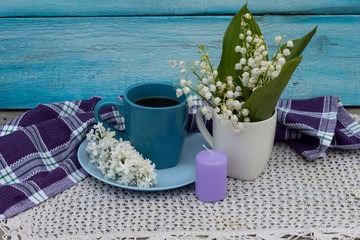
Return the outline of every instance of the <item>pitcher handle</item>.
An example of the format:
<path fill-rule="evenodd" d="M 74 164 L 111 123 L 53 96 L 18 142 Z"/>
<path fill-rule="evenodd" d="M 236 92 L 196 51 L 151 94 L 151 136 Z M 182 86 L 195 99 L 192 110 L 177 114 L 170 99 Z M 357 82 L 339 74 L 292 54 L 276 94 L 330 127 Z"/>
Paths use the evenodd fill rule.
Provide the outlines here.
<path fill-rule="evenodd" d="M 201 109 L 200 108 L 197 110 L 196 117 L 196 121 L 198 128 L 205 139 L 212 148 L 214 147 L 213 144 L 213 138 L 207 129 L 204 123 L 203 116 Z"/>

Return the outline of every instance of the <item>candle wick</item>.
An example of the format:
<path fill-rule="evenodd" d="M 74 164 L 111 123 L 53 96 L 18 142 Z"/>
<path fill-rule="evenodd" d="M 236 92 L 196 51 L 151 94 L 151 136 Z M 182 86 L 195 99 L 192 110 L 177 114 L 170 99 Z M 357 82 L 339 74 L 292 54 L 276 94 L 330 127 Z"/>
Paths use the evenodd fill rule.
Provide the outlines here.
<path fill-rule="evenodd" d="M 208 149 L 205 145 L 202 145 L 205 149 L 211 153 L 212 153 L 212 151 Z"/>

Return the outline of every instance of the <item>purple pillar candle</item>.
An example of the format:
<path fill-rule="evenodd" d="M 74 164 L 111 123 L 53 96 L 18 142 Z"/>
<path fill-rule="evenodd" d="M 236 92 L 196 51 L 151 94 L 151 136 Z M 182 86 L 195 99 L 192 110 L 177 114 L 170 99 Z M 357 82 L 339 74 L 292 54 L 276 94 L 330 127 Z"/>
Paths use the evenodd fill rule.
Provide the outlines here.
<path fill-rule="evenodd" d="M 214 202 L 219 201 L 225 198 L 226 194 L 227 176 L 227 158 L 226 154 L 220 151 L 211 149 L 212 150 L 204 150 L 198 153 L 196 157 L 196 174 L 195 191 L 197 198 L 205 202 Z"/>

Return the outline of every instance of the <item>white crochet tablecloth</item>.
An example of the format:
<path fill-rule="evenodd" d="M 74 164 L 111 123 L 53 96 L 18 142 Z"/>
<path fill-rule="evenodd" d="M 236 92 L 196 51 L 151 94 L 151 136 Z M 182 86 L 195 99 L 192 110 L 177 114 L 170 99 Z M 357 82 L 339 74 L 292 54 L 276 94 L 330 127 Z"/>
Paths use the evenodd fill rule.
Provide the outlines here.
<path fill-rule="evenodd" d="M 158 192 L 139 192 L 125 190 L 108 185 L 90 177 L 73 187 L 37 206 L 14 217 L 0 223 L 1 228 L 5 231 L 4 239 L 111 239 L 135 239 L 136 237 L 154 239 L 260 239 L 278 239 L 282 237 L 292 240 L 294 235 L 319 239 L 354 239 L 360 236 L 360 199 L 351 193 L 351 189 L 360 188 L 360 150 L 328 150 L 327 156 L 314 162 L 308 162 L 283 143 L 276 143 L 267 169 L 258 179 L 251 181 L 228 179 L 228 188 L 227 197 L 222 201 L 214 203 L 205 203 L 198 200 L 194 193 L 194 184 L 174 190 Z"/>

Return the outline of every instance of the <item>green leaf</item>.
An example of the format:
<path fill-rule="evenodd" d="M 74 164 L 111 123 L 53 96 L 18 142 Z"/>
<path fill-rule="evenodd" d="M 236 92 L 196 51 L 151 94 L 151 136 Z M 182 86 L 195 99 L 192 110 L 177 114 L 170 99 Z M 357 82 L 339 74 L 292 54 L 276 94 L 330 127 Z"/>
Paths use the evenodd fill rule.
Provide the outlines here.
<path fill-rule="evenodd" d="M 250 97 L 245 103 L 243 107 L 249 110 L 249 116 L 252 122 L 261 121 L 267 119 L 272 116 L 277 103 L 283 91 L 287 85 L 293 73 L 302 60 L 302 56 L 294 58 L 293 59 L 285 63 L 278 77 L 270 81 L 269 83 L 253 92 Z"/>
<path fill-rule="evenodd" d="M 240 81 L 238 77 L 242 72 L 235 70 L 235 64 L 238 63 L 241 57 L 241 54 L 235 52 L 235 47 L 238 45 L 242 46 L 245 40 L 246 39 L 242 40 L 239 38 L 239 34 L 242 33 L 241 20 L 242 16 L 249 12 L 251 18 L 250 20 L 246 20 L 252 33 L 260 36 L 262 35 L 259 27 L 248 8 L 247 9 L 247 2 L 238 12 L 233 18 L 230 23 L 224 35 L 223 39 L 222 54 L 220 62 L 217 70 L 218 72 L 218 78 L 221 82 L 228 76 L 233 76 L 235 82 L 240 86 Z"/>
<path fill-rule="evenodd" d="M 317 28 L 317 25 L 315 28 L 306 35 L 300 39 L 293 40 L 293 42 L 294 46 L 291 48 L 289 48 L 291 52 L 289 53 L 291 54 L 285 57 L 286 61 L 288 61 L 292 59 L 301 55 L 303 51 L 306 47 L 316 32 Z M 281 46 L 281 50 L 282 52 L 285 47 L 286 49 L 286 44 L 285 44 Z"/>
<path fill-rule="evenodd" d="M 218 80 L 224 82 L 227 76 L 232 76 L 236 85 L 241 86 L 243 94 L 242 98 L 245 102 L 244 107 L 250 111 L 249 116 L 252 121 L 261 121 L 267 119 L 272 115 L 278 101 L 283 91 L 287 85 L 293 73 L 302 60 L 301 54 L 308 44 L 316 32 L 317 27 L 300 39 L 293 40 L 294 46 L 290 49 L 291 53 L 286 58 L 286 63 L 283 67 L 278 77 L 270 81 L 269 83 L 253 92 L 242 85 L 239 76 L 241 76 L 243 72 L 242 70 L 235 70 L 235 64 L 239 62 L 241 54 L 235 52 L 235 46 L 243 46 L 246 40 L 242 40 L 239 38 L 239 34 L 244 32 L 242 25 L 241 27 L 242 17 L 247 13 L 251 14 L 251 19 L 244 21 L 249 25 L 245 28 L 252 31 L 252 33 L 262 37 L 260 29 L 247 7 L 246 3 L 233 18 L 224 34 L 221 59 L 218 68 Z M 281 48 L 282 51 L 286 46 L 286 43 Z"/>
<path fill-rule="evenodd" d="M 268 118 L 272 115 L 278 101 L 283 91 L 287 85 L 292 75 L 296 68 L 300 63 L 302 58 L 301 54 L 308 44 L 316 32 L 317 28 L 316 26 L 315 28 L 302 38 L 300 39 L 293 40 L 294 45 L 291 50 L 291 54 L 285 57 L 287 62 L 283 67 L 278 77 L 272 80 L 266 85 L 254 91 L 244 105 L 244 108 L 248 109 L 250 113 L 249 114 L 251 121 L 260 121 L 264 120 Z M 284 49 L 286 44 L 281 47 Z"/>

